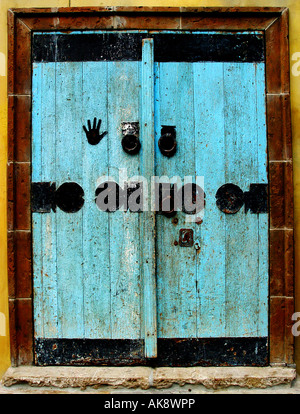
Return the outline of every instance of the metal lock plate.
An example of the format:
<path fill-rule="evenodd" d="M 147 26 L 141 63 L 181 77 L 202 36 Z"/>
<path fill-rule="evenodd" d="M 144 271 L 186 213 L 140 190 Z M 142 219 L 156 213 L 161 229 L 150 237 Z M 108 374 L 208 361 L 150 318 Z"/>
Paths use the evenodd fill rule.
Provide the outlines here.
<path fill-rule="evenodd" d="M 180 229 L 179 234 L 179 245 L 183 247 L 192 247 L 194 242 L 193 239 L 193 230 L 191 229 Z"/>
<path fill-rule="evenodd" d="M 124 136 L 127 135 L 133 135 L 137 137 L 139 137 L 139 122 L 122 122 L 121 126 L 122 128 L 122 133 Z"/>

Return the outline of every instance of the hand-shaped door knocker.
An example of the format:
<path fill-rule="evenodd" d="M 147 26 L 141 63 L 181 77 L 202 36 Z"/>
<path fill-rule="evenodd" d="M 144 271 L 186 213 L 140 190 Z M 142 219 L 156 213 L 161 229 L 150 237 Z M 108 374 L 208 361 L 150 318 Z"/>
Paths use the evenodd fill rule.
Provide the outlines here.
<path fill-rule="evenodd" d="M 94 118 L 93 125 L 93 127 L 91 127 L 91 122 L 89 119 L 87 122 L 88 126 L 88 130 L 83 124 L 83 128 L 86 134 L 87 139 L 90 145 L 97 145 L 108 132 L 106 131 L 101 134 L 100 133 L 101 121 L 102 123 L 101 119 L 98 120 L 98 124 L 96 118 Z"/>

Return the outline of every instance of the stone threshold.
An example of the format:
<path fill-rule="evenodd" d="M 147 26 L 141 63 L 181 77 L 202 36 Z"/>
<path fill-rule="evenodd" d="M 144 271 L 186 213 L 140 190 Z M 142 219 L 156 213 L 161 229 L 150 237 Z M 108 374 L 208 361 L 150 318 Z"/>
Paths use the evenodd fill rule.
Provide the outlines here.
<path fill-rule="evenodd" d="M 264 388 L 287 384 L 291 383 L 296 377 L 296 369 L 289 367 L 177 367 L 161 367 L 157 368 L 143 367 L 53 367 L 22 366 L 9 368 L 1 379 L 2 386 L 9 387 L 18 384 L 28 385 L 32 387 L 43 387 L 72 388 L 77 387 L 81 388 L 107 386 L 118 388 L 140 388 L 144 390 L 151 388 L 162 389 L 169 388 L 175 385 L 202 385 L 208 389 L 216 390 L 233 386 L 248 388 Z"/>

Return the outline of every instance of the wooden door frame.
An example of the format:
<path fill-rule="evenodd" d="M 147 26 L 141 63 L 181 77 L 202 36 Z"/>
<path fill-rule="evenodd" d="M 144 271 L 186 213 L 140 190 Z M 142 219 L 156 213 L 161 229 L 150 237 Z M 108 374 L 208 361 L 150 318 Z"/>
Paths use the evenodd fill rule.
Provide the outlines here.
<path fill-rule="evenodd" d="M 268 145 L 269 199 L 269 364 L 290 365 L 294 363 L 294 339 L 291 331 L 294 308 L 294 247 L 292 146 L 290 106 L 288 28 L 288 8 L 194 8 L 88 7 L 90 8 L 14 9 L 8 10 L 8 153 L 7 174 L 8 270 L 11 360 L 13 366 L 34 364 L 33 345 L 33 311 L 31 201 L 30 189 L 31 185 L 31 41 L 33 31 L 116 30 L 136 29 L 145 30 L 219 30 L 235 31 L 256 30 L 264 32 L 266 56 L 266 90 Z"/>

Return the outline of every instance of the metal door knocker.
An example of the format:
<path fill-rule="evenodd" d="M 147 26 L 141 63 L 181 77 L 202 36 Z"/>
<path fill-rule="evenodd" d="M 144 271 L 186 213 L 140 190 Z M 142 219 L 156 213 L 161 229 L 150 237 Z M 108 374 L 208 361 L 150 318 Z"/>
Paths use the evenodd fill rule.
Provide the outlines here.
<path fill-rule="evenodd" d="M 137 154 L 140 150 L 141 146 L 139 138 L 139 123 L 137 122 L 123 122 L 122 125 L 122 132 L 123 136 L 121 144 L 124 151 L 128 154 L 133 155 Z"/>
<path fill-rule="evenodd" d="M 169 157 L 173 156 L 175 154 L 177 146 L 176 137 L 176 127 L 174 126 L 162 126 L 161 131 L 161 136 L 158 142 L 158 145 L 161 152 L 164 156 Z"/>

